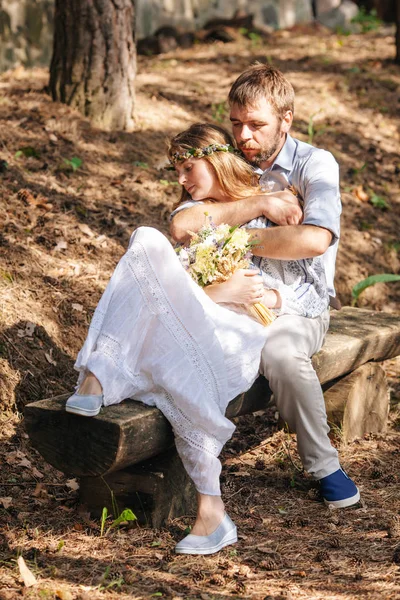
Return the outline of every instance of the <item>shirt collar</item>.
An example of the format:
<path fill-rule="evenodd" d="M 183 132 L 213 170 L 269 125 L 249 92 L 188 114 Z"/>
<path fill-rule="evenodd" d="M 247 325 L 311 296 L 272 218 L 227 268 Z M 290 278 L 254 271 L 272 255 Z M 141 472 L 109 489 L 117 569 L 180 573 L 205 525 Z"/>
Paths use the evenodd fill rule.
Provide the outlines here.
<path fill-rule="evenodd" d="M 292 170 L 295 152 L 296 150 L 296 144 L 293 138 L 288 134 L 287 135 L 285 143 L 277 157 L 272 165 L 271 170 L 275 168 L 275 166 L 280 168 L 289 172 Z"/>
<path fill-rule="evenodd" d="M 290 172 L 293 166 L 294 158 L 297 146 L 295 141 L 288 133 L 284 145 L 281 150 L 274 162 L 272 166 L 264 171 L 260 167 L 256 167 L 254 170 L 257 174 L 261 174 L 266 171 L 270 171 L 277 167 L 283 170 Z"/>

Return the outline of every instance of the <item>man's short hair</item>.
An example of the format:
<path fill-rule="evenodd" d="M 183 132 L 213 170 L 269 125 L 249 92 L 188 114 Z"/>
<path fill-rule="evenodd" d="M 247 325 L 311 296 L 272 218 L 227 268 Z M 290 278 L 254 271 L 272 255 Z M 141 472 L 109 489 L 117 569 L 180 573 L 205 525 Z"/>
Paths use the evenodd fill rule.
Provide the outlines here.
<path fill-rule="evenodd" d="M 294 89 L 290 82 L 286 79 L 281 71 L 268 64 L 256 63 L 244 71 L 236 80 L 232 85 L 228 97 L 229 105 L 237 104 L 241 107 L 254 107 L 263 96 L 271 105 L 275 113 L 279 118 L 283 118 L 288 109 L 294 113 Z"/>

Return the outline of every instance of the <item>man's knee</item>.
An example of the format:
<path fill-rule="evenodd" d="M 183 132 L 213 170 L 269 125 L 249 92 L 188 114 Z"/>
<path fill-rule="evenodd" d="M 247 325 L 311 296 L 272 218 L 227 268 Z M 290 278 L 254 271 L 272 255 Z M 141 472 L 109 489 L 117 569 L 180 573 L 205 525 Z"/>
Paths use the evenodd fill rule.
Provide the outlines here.
<path fill-rule="evenodd" d="M 272 348 L 267 342 L 262 352 L 260 369 L 262 374 L 268 379 L 284 379 L 289 381 L 293 379 L 310 361 L 306 354 L 300 352 L 291 346 L 283 344 L 278 347 L 275 344 Z"/>

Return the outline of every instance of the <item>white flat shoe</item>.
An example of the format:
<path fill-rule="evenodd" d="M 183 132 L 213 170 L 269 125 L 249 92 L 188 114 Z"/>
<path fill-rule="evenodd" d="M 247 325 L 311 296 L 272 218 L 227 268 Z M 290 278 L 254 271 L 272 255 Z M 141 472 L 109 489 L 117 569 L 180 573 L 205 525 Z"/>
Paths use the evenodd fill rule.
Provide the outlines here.
<path fill-rule="evenodd" d="M 207 536 L 201 536 L 190 534 L 187 536 L 176 545 L 175 550 L 176 554 L 206 555 L 216 553 L 224 547 L 237 542 L 237 529 L 235 525 L 228 515 L 226 513 L 224 518 L 216 530 Z"/>
<path fill-rule="evenodd" d="M 98 415 L 102 406 L 103 400 L 103 395 L 87 395 L 73 394 L 66 402 L 65 410 L 70 413 L 76 414 L 81 416 L 85 416 L 89 417 Z"/>

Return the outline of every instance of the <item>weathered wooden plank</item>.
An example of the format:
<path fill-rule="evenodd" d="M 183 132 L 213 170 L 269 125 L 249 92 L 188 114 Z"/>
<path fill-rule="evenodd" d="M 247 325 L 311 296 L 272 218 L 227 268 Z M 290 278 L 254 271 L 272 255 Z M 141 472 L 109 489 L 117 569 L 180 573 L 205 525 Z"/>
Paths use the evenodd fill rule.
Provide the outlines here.
<path fill-rule="evenodd" d="M 169 424 L 158 410 L 130 400 L 116 406 L 107 407 L 96 418 L 85 418 L 66 413 L 64 408 L 67 395 L 30 404 L 25 409 L 26 427 L 33 445 L 51 465 L 67 473 L 80 476 L 100 476 L 143 461 L 163 452 L 172 445 L 173 437 Z M 383 360 L 400 354 L 400 316 L 348 307 L 332 315 L 331 327 L 322 350 L 312 359 L 322 384 L 340 377 L 371 360 Z M 230 418 L 264 408 L 270 397 L 268 383 L 260 377 L 249 391 L 232 401 L 228 408 L 227 414 Z"/>
<path fill-rule="evenodd" d="M 321 383 L 325 383 L 352 371 L 369 361 L 381 361 L 400 355 L 400 314 L 393 314 L 348 307 L 332 314 L 331 323 L 323 348 L 313 358 L 313 363 Z"/>
<path fill-rule="evenodd" d="M 377 363 L 369 362 L 341 379 L 326 391 L 324 395 L 328 421 L 339 426 L 341 431 L 341 440 L 346 443 L 361 437 L 367 433 L 385 433 L 387 426 L 387 420 L 389 409 L 389 392 L 385 372 Z"/>
<path fill-rule="evenodd" d="M 145 460 L 160 453 L 173 445 L 173 435 L 170 425 L 158 409 L 146 406 L 139 402 L 128 400 L 120 404 L 107 407 L 95 418 L 82 417 L 65 412 L 65 402 L 69 395 L 62 395 L 57 397 L 29 404 L 25 408 L 25 425 L 33 446 L 38 450 L 47 461 L 58 469 L 68 474 L 80 476 L 98 476 Z"/>

